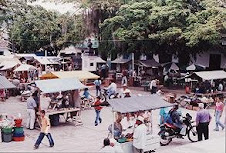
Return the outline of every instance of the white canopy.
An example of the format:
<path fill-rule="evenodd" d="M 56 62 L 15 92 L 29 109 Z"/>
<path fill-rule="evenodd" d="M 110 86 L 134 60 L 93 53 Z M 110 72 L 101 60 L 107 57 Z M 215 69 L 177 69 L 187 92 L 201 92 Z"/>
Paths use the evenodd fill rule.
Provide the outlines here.
<path fill-rule="evenodd" d="M 226 79 L 226 72 L 222 70 L 218 70 L 216 71 L 207 71 L 197 72 L 193 73 L 195 74 L 204 80 L 213 80 L 222 79 Z"/>
<path fill-rule="evenodd" d="M 56 61 L 58 61 L 62 58 L 56 57 L 40 57 L 36 56 L 35 58 L 39 63 L 43 65 L 54 64 L 58 64 L 60 63 Z"/>
<path fill-rule="evenodd" d="M 11 83 L 6 77 L 2 76 L 0 76 L 0 89 L 5 89 L 16 88 L 16 86 Z"/>
<path fill-rule="evenodd" d="M 44 93 L 53 93 L 63 91 L 68 91 L 70 90 L 83 89 L 87 87 L 81 83 L 77 78 L 65 78 L 63 79 L 55 79 L 45 80 L 41 80 L 35 81 L 36 86 Z"/>
<path fill-rule="evenodd" d="M 112 63 L 117 64 L 124 64 L 130 61 L 130 59 L 126 59 L 116 58 L 115 60 L 111 61 Z"/>
<path fill-rule="evenodd" d="M 16 60 L 14 61 L 5 61 L 1 62 L 0 67 L 2 67 L 0 70 L 7 70 L 12 68 L 19 64 L 20 64 L 20 62 Z"/>
<path fill-rule="evenodd" d="M 113 111 L 118 112 L 124 113 L 133 112 L 148 110 L 152 110 L 161 108 L 166 107 L 170 107 L 174 105 L 174 104 L 169 103 L 163 100 L 160 96 L 156 95 L 152 95 L 148 96 L 140 96 L 125 98 L 113 99 L 109 100 L 109 103 L 113 109 Z"/>
<path fill-rule="evenodd" d="M 189 71 L 193 71 L 199 69 L 205 69 L 206 67 L 202 65 L 194 64 L 189 65 L 191 66 L 186 67 L 186 70 Z"/>
<path fill-rule="evenodd" d="M 30 71 L 38 69 L 37 68 L 31 65 L 26 64 L 22 64 L 14 70 L 15 72 L 20 71 Z"/>
<path fill-rule="evenodd" d="M 179 70 L 179 67 L 174 63 L 172 63 L 169 69 L 170 70 Z"/>

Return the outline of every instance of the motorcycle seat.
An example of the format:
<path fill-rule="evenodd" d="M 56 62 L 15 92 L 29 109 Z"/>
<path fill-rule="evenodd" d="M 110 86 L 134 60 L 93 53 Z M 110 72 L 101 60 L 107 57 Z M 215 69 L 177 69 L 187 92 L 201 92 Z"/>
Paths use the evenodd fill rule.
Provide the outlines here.
<path fill-rule="evenodd" d="M 165 127 L 166 126 L 173 129 L 177 129 L 178 128 L 173 125 L 168 123 L 165 123 Z"/>

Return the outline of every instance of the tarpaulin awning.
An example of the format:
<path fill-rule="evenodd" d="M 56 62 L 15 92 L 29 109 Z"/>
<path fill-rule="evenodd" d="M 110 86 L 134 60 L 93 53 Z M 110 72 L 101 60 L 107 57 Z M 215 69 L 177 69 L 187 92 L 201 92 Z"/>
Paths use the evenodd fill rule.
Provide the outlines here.
<path fill-rule="evenodd" d="M 138 61 L 142 66 L 150 68 L 150 67 L 155 68 L 159 67 L 160 66 L 162 65 L 160 64 L 153 59 L 151 60 L 142 60 Z"/>
<path fill-rule="evenodd" d="M 15 72 L 18 71 L 31 71 L 37 69 L 37 68 L 31 65 L 26 64 L 22 64 L 14 70 Z"/>
<path fill-rule="evenodd" d="M 56 61 L 60 61 L 61 58 L 57 57 L 53 58 L 47 57 L 37 57 L 39 56 L 35 57 L 35 61 L 36 59 L 40 64 L 45 65 L 46 65 L 50 64 L 48 65 L 53 64 L 58 64 L 60 63 Z"/>
<path fill-rule="evenodd" d="M 55 79 L 45 80 L 41 80 L 35 81 L 36 86 L 44 93 L 53 93 L 62 91 L 66 91 L 80 89 L 86 88 L 86 86 L 81 83 L 78 79 L 74 78 L 66 78 L 62 79 Z"/>
<path fill-rule="evenodd" d="M 30 60 L 35 58 L 37 56 L 34 54 L 16 54 L 16 57 L 21 58 L 25 58 L 26 60 Z"/>
<path fill-rule="evenodd" d="M 16 88 L 16 86 L 12 84 L 8 79 L 7 81 L 7 78 L 3 76 L 0 76 L 0 89 L 5 89 Z"/>
<path fill-rule="evenodd" d="M 110 62 L 113 63 L 118 64 L 116 63 L 122 64 L 127 63 L 131 60 L 129 59 L 124 59 L 118 58 Z"/>
<path fill-rule="evenodd" d="M 4 61 L 2 62 L 1 62 L 0 66 L 0 70 L 6 70 L 11 69 L 21 63 L 17 61 Z"/>
<path fill-rule="evenodd" d="M 82 81 L 90 79 L 95 79 L 99 78 L 99 76 L 90 72 L 86 71 L 64 71 L 60 72 L 50 72 L 59 78 L 76 78 L 80 80 L 81 81 Z"/>
<path fill-rule="evenodd" d="M 226 79 L 226 72 L 222 70 L 219 70 L 215 71 L 207 71 L 197 72 L 193 73 L 194 76 L 194 74 L 201 78 L 205 80 L 213 80 L 222 79 Z"/>
<path fill-rule="evenodd" d="M 96 57 L 95 60 L 96 63 L 105 63 L 107 62 L 100 57 Z"/>
<path fill-rule="evenodd" d="M 76 78 L 80 80 L 81 81 L 82 81 L 90 79 L 95 79 L 99 78 L 99 76 L 87 71 L 60 71 L 56 72 L 51 72 L 50 74 L 46 74 L 40 77 L 43 79 L 45 78 L 49 79 L 48 78 L 50 79 L 57 78 Z"/>
<path fill-rule="evenodd" d="M 174 105 L 175 104 L 169 103 L 163 100 L 160 96 L 156 95 L 151 95 L 149 96 L 139 96 L 126 98 L 112 99 L 109 100 L 109 103 L 113 109 L 113 111 L 123 113 L 134 112 L 148 110 L 152 110 L 161 108 L 166 107 L 170 107 Z"/>
<path fill-rule="evenodd" d="M 59 78 L 58 77 L 51 73 L 46 73 L 48 74 L 45 74 L 41 76 L 40 75 L 40 80 L 53 79 Z"/>
<path fill-rule="evenodd" d="M 207 67 L 201 65 L 195 64 L 191 64 L 190 66 L 186 67 L 186 70 L 189 71 L 199 70 L 203 70 Z"/>

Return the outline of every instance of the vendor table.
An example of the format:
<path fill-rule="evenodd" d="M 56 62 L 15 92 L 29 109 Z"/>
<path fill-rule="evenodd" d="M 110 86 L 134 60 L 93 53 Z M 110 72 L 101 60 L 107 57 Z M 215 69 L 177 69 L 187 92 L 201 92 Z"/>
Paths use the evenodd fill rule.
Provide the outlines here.
<path fill-rule="evenodd" d="M 56 115 L 63 115 L 63 116 L 65 120 L 65 122 L 68 122 L 70 118 L 72 122 L 75 126 L 83 124 L 82 123 L 80 117 L 80 109 L 78 108 L 66 108 L 68 109 L 58 110 L 47 110 L 46 114 L 47 116 Z"/>
<path fill-rule="evenodd" d="M 144 152 L 148 152 L 149 151 L 158 149 L 160 146 L 160 140 L 159 136 L 155 135 L 157 136 L 151 134 L 147 134 L 146 146 L 145 147 Z M 122 149 L 124 153 L 133 153 L 133 142 L 131 141 L 132 142 L 128 142 L 122 143 L 120 144 Z"/>

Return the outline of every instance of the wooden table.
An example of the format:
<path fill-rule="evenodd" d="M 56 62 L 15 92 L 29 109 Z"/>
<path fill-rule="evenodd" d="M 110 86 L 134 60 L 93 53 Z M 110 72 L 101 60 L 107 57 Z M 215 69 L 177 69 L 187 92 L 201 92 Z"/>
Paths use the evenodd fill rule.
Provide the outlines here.
<path fill-rule="evenodd" d="M 67 109 L 57 110 L 47 110 L 46 115 L 48 116 L 55 115 L 59 114 L 57 115 L 62 115 L 64 117 L 65 121 L 65 122 L 69 122 L 70 119 L 75 126 L 79 125 L 83 125 L 82 124 L 80 116 L 80 109 L 78 108 L 65 108 Z M 77 115 L 74 115 L 75 114 Z"/>

